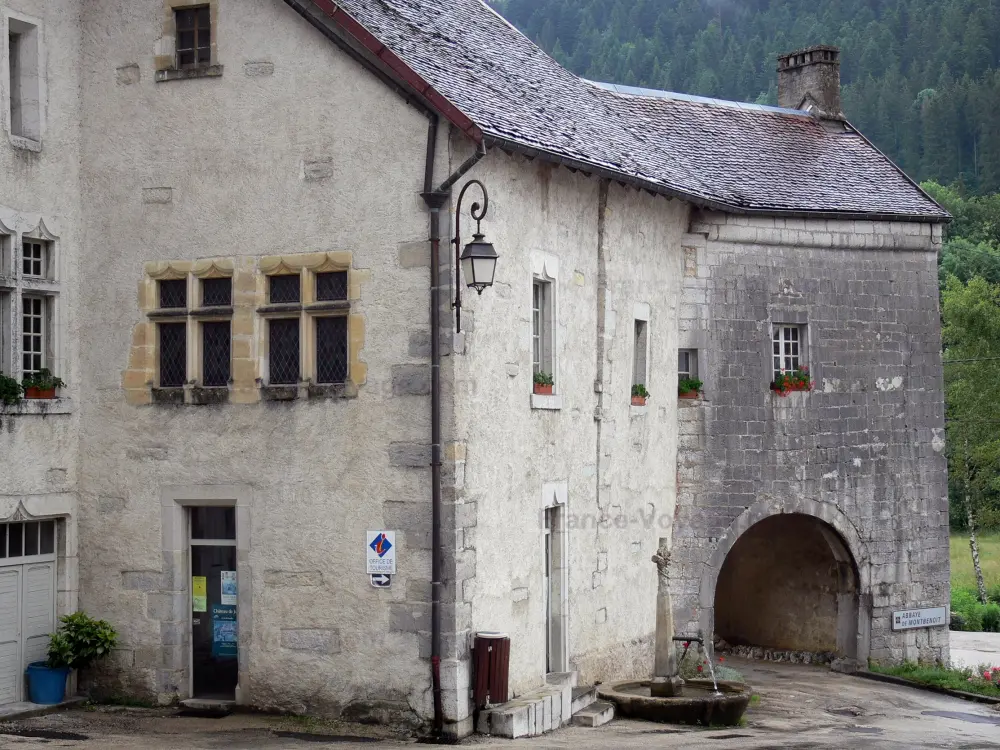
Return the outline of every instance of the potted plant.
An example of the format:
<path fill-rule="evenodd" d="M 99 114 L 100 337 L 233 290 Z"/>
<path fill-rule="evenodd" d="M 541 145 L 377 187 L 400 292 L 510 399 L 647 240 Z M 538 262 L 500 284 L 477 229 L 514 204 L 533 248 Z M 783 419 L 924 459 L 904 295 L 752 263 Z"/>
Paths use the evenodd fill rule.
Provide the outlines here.
<path fill-rule="evenodd" d="M 644 384 L 636 384 L 632 386 L 632 398 L 631 402 L 633 406 L 645 406 L 647 399 L 651 396 Z"/>
<path fill-rule="evenodd" d="M 679 398 L 684 399 L 697 399 L 703 386 L 703 382 L 696 378 L 683 378 L 679 380 Z"/>
<path fill-rule="evenodd" d="M 58 377 L 53 375 L 50 370 L 43 368 L 36 373 L 27 376 L 23 379 L 22 384 L 26 399 L 54 399 L 58 388 L 65 387 L 65 383 Z"/>
<path fill-rule="evenodd" d="M 553 395 L 554 380 L 552 375 L 544 372 L 536 372 L 533 378 L 533 392 L 538 395 Z"/>
<path fill-rule="evenodd" d="M 23 389 L 20 383 L 15 379 L 5 375 L 0 371 L 0 404 L 7 405 L 14 405 L 20 402 L 22 395 Z"/>
<path fill-rule="evenodd" d="M 787 396 L 790 392 L 797 391 L 811 391 L 814 387 L 814 383 L 809 372 L 808 367 L 803 366 L 791 372 L 783 372 L 777 376 L 770 386 L 771 390 L 781 397 Z"/>
<path fill-rule="evenodd" d="M 72 670 L 86 669 L 94 663 L 108 656 L 117 643 L 118 635 L 109 622 L 93 619 L 81 611 L 61 617 L 58 631 L 51 635 L 47 655 L 47 661 L 30 663 L 26 670 L 29 686 L 30 700 L 34 703 L 51 705 L 60 703 L 64 700 L 67 678 Z"/>

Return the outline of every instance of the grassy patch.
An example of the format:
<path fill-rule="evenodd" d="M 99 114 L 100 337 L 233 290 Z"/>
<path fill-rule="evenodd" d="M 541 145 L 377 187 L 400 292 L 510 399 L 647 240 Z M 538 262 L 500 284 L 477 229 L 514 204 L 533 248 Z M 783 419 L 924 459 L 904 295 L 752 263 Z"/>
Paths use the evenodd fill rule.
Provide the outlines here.
<path fill-rule="evenodd" d="M 976 583 L 969 544 L 968 535 L 954 534 L 950 539 L 951 582 L 954 588 L 968 588 L 975 589 Z M 1000 533 L 990 532 L 977 535 L 981 563 L 987 588 L 1000 588 Z"/>
<path fill-rule="evenodd" d="M 983 671 L 989 671 L 990 666 L 984 666 L 975 671 L 968 669 L 956 669 L 906 663 L 901 665 L 891 666 L 872 664 L 868 667 L 872 672 L 899 677 L 922 684 L 993 697 L 1000 698 L 1000 672 L 995 673 L 992 683 L 983 678 Z"/>
<path fill-rule="evenodd" d="M 751 697 L 749 703 L 750 706 L 755 706 L 760 705 L 761 699 L 759 694 L 754 693 Z"/>

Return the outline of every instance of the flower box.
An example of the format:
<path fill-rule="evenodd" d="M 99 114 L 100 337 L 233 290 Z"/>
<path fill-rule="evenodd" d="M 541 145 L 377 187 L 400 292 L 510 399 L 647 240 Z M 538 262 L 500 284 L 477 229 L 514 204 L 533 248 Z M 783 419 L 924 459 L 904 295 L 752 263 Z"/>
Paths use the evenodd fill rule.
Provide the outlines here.
<path fill-rule="evenodd" d="M 684 392 L 679 392 L 678 397 L 681 399 L 697 400 L 700 396 L 699 391 L 686 391 Z"/>
<path fill-rule="evenodd" d="M 535 395 L 553 395 L 554 384 L 543 384 L 535 383 L 533 387 Z"/>
<path fill-rule="evenodd" d="M 647 397 L 643 396 L 639 396 L 633 395 L 631 401 L 632 406 L 645 406 L 647 401 Z"/>
<path fill-rule="evenodd" d="M 807 367 L 802 367 L 792 372 L 784 372 L 775 379 L 770 385 L 770 390 L 779 396 L 783 397 L 787 396 L 789 392 L 805 392 L 812 391 L 814 387 L 814 383 Z"/>
<path fill-rule="evenodd" d="M 45 389 L 33 386 L 25 389 L 24 396 L 27 399 L 31 399 L 48 400 L 55 399 L 56 395 L 56 388 L 51 388 Z"/>

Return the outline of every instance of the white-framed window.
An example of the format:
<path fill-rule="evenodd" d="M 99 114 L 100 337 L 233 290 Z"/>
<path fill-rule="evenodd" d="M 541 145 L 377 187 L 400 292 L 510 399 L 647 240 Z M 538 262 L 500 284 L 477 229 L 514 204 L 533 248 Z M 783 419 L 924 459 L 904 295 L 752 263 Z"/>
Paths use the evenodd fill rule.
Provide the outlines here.
<path fill-rule="evenodd" d="M 21 138 L 34 142 L 41 142 L 43 106 L 42 108 L 44 78 L 42 74 L 41 34 L 38 22 L 30 20 L 26 17 L 9 15 L 7 19 L 6 39 L 7 43 L 5 66 L 6 79 L 4 88 L 7 93 L 7 120 L 10 135 L 15 138 Z"/>
<path fill-rule="evenodd" d="M 532 354 L 533 374 L 544 373 L 554 376 L 553 367 L 553 342 L 552 319 L 553 286 L 551 282 L 543 279 L 535 278 L 532 285 Z"/>
<path fill-rule="evenodd" d="M 806 364 L 805 357 L 805 330 L 804 325 L 777 323 L 773 325 L 772 343 L 773 361 L 773 375 L 776 377 L 784 373 L 793 372 Z"/>
<path fill-rule="evenodd" d="M 698 378 L 698 351 L 695 349 L 680 349 L 678 352 L 678 378 L 680 381 L 690 379 L 694 379 Z"/>
<path fill-rule="evenodd" d="M 59 372 L 59 348 L 58 323 L 60 286 L 57 271 L 57 238 L 49 232 L 42 221 L 35 229 L 19 236 L 0 224 L 0 327 L 0 372 L 19 381 L 44 369 L 49 370 L 56 376 L 65 378 L 66 372 Z"/>
<path fill-rule="evenodd" d="M 21 330 L 22 334 L 22 375 L 36 374 L 44 368 L 48 368 L 47 345 L 47 329 L 49 321 L 47 300 L 43 297 L 32 295 L 23 295 L 22 300 Z"/>
<path fill-rule="evenodd" d="M 633 334 L 633 366 L 632 385 L 647 386 L 649 336 L 648 329 L 648 320 L 635 319 Z"/>

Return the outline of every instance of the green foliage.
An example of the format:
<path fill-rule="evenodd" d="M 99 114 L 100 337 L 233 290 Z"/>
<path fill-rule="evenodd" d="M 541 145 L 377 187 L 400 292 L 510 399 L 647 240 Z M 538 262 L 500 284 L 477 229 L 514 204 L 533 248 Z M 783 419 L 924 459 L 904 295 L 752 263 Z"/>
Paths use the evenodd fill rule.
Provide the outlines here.
<path fill-rule="evenodd" d="M 27 376 L 22 380 L 22 385 L 25 390 L 32 387 L 41 390 L 47 390 L 65 387 L 65 383 L 58 377 L 53 375 L 50 370 L 43 368 L 36 373 Z"/>
<path fill-rule="evenodd" d="M 112 626 L 106 621 L 93 619 L 81 611 L 60 617 L 60 625 L 56 633 L 50 636 L 47 665 L 51 668 L 68 667 L 74 669 L 83 669 L 108 656 L 117 643 L 118 635 Z"/>
<path fill-rule="evenodd" d="M 638 397 L 647 398 L 651 395 L 643 384 L 636 384 L 632 386 L 631 395 L 634 397 Z"/>
<path fill-rule="evenodd" d="M 492 0 L 494 6 L 559 62 L 584 78 L 766 104 L 776 104 L 776 56 L 814 43 L 836 44 L 842 48 L 843 107 L 848 118 L 914 178 L 962 183 L 965 191 L 982 194 L 1000 190 L 1000 49 L 1000 14 L 994 0 L 844 0 L 832 4 L 803 0 L 743 0 L 739 2 L 691 0 Z"/>
<path fill-rule="evenodd" d="M 1000 606 L 995 602 L 991 602 L 985 606 L 982 621 L 982 627 L 984 632 L 1000 632 Z"/>
<path fill-rule="evenodd" d="M 683 378 L 679 380 L 679 393 L 682 394 L 693 392 L 700 392 L 703 387 L 703 382 L 696 378 Z"/>
<path fill-rule="evenodd" d="M 7 376 L 0 372 L 0 403 L 7 405 L 14 405 L 20 402 L 23 391 L 21 384 L 15 379 Z"/>
<path fill-rule="evenodd" d="M 533 375 L 533 381 L 535 385 L 549 386 L 554 385 L 554 378 L 550 373 L 538 372 Z"/>
<path fill-rule="evenodd" d="M 965 692 L 970 692 L 993 697 L 1000 697 L 1000 687 L 997 683 L 996 674 L 989 665 L 983 665 L 975 670 L 967 669 L 954 669 L 908 662 L 901 665 L 884 666 L 877 663 L 871 663 L 868 668 L 873 672 L 900 677 L 918 683 Z M 993 679 L 989 680 L 983 678 L 983 673 L 990 673 Z"/>

